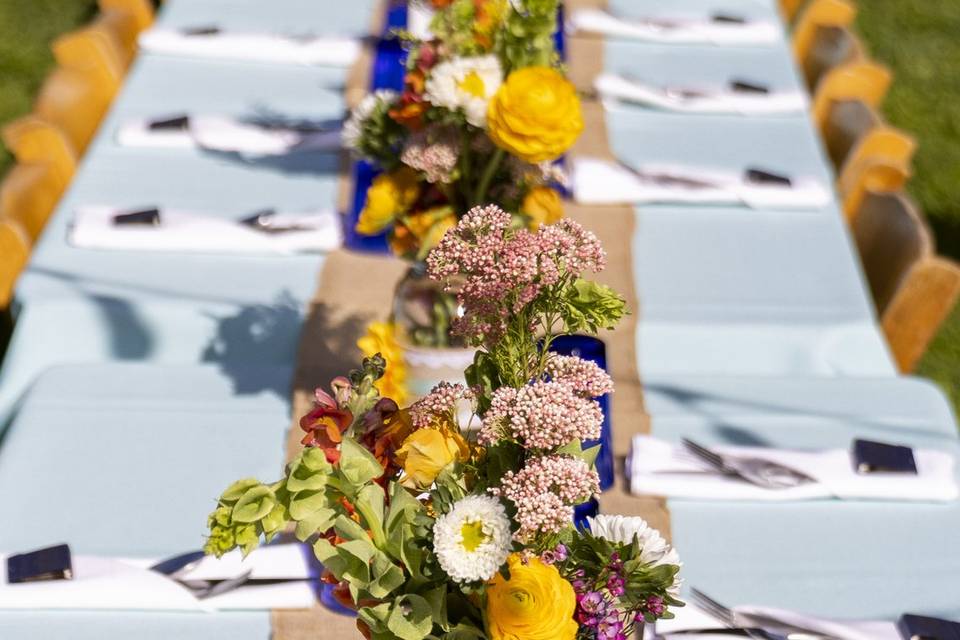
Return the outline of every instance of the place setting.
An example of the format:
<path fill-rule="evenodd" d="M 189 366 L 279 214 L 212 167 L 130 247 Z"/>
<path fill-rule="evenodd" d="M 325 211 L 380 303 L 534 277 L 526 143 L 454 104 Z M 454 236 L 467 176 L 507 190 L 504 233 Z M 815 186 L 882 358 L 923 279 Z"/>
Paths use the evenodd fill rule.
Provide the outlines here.
<path fill-rule="evenodd" d="M 781 37 L 782 27 L 773 20 L 749 17 L 734 9 L 701 14 L 678 12 L 674 13 L 660 9 L 648 15 L 623 15 L 615 11 L 590 8 L 582 8 L 571 11 L 567 24 L 567 31 L 575 35 L 584 33 L 620 39 L 680 45 L 689 44 L 706 44 L 718 46 L 767 46 L 777 43 Z"/>
<path fill-rule="evenodd" d="M 229 254 L 270 254 L 283 255 L 332 251 L 340 246 L 343 238 L 341 215 L 329 210 L 292 212 L 264 209 L 232 218 L 208 213 L 163 207 L 124 208 L 99 205 L 85 205 L 77 208 L 68 233 L 70 245 L 81 249 Z"/>
<path fill-rule="evenodd" d="M 253 156 L 270 156 L 306 152 L 339 151 L 342 147 L 342 122 L 337 120 L 292 120 L 287 118 L 263 116 L 232 117 L 227 115 L 176 113 L 151 118 L 133 119 L 124 122 L 117 128 L 116 139 L 121 146 L 135 148 L 199 149 Z"/>

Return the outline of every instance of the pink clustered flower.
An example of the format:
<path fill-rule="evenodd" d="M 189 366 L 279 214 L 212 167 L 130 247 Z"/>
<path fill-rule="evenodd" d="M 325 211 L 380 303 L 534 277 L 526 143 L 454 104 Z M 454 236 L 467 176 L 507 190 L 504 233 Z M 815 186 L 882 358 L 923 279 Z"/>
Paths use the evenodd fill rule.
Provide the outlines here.
<path fill-rule="evenodd" d="M 583 441 L 599 438 L 603 420 L 603 413 L 597 402 L 578 393 L 574 385 L 564 381 L 537 381 L 520 388 L 502 387 L 493 393 L 490 406 L 484 415 L 478 439 L 481 444 L 490 445 L 505 437 L 521 442 L 527 449 L 550 449 L 564 445 L 575 439 Z"/>
<path fill-rule="evenodd" d="M 605 265 L 605 254 L 596 236 L 568 218 L 554 224 L 540 227 L 536 232 L 511 227 L 511 216 L 495 205 L 472 208 L 443 239 L 427 258 L 429 277 L 445 284 L 448 291 L 456 290 L 465 314 L 453 324 L 457 333 L 475 342 L 495 341 L 505 332 L 509 315 L 518 313 L 545 289 L 557 283 L 565 276 L 575 277 L 586 270 L 601 271 Z"/>
<path fill-rule="evenodd" d="M 546 365 L 546 372 L 553 381 L 562 382 L 571 386 L 575 392 L 591 397 L 598 397 L 614 391 L 613 379 L 600 367 L 594 362 L 574 356 L 553 355 Z"/>
<path fill-rule="evenodd" d="M 516 519 L 520 526 L 514 537 L 522 542 L 530 539 L 538 533 L 551 534 L 558 532 L 569 526 L 574 514 L 574 505 L 579 504 L 599 493 L 599 476 L 583 460 L 563 455 L 550 455 L 530 459 L 520 471 L 506 473 L 502 480 L 501 486 L 490 490 L 495 495 L 504 497 L 512 502 L 517 510 Z"/>
<path fill-rule="evenodd" d="M 404 164 L 422 172 L 426 180 L 431 183 L 450 183 L 453 179 L 453 173 L 459 157 L 459 141 L 454 131 L 448 128 L 429 127 L 421 131 L 413 133 L 408 140 L 401 154 L 401 160 Z"/>
<path fill-rule="evenodd" d="M 455 384 L 443 381 L 439 383 L 428 393 L 409 407 L 409 413 L 413 426 L 419 428 L 430 427 L 436 417 L 448 415 L 455 411 L 458 402 L 471 395 L 462 384 Z"/>

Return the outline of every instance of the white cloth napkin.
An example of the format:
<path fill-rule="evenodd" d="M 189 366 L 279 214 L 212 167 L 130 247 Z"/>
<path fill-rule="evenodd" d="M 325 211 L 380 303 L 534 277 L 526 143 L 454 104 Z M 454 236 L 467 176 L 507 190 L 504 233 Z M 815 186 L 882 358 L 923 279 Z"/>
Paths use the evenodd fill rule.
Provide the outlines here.
<path fill-rule="evenodd" d="M 305 230 L 269 233 L 249 227 L 235 220 L 192 212 L 168 209 L 160 209 L 160 225 L 117 225 L 113 223 L 114 216 L 130 211 L 107 206 L 84 206 L 77 209 L 69 234 L 69 242 L 76 247 L 92 249 L 249 254 L 291 254 L 329 251 L 339 247 L 342 241 L 342 229 L 338 215 L 330 211 L 320 211 L 300 213 L 278 213 L 270 219 L 275 226 L 303 226 Z"/>
<path fill-rule="evenodd" d="M 198 147 L 218 151 L 255 155 L 279 155 L 299 151 L 333 151 L 342 147 L 340 127 L 326 131 L 306 132 L 284 127 L 266 127 L 226 116 L 212 115 L 190 115 L 186 129 L 151 129 L 149 125 L 155 119 L 138 119 L 125 122 L 117 131 L 117 140 L 122 146 L 164 148 L 187 148 Z"/>
<path fill-rule="evenodd" d="M 673 182 L 665 183 L 639 176 L 628 168 L 615 162 L 593 157 L 575 157 L 571 164 L 571 181 L 576 201 L 585 204 L 642 203 L 681 203 L 731 205 L 742 204 L 755 209 L 819 209 L 831 203 L 831 192 L 816 179 L 808 177 L 791 177 L 791 186 L 750 183 L 743 173 L 675 165 L 646 164 L 636 168 L 639 173 L 651 176 L 666 175 L 710 183 L 710 186 L 693 187 Z"/>
<path fill-rule="evenodd" d="M 806 97 L 801 91 L 784 91 L 768 93 L 737 91 L 727 88 L 697 88 L 705 95 L 687 96 L 669 92 L 663 88 L 647 84 L 612 73 L 603 73 L 595 79 L 594 87 L 602 98 L 643 105 L 669 111 L 686 113 L 760 115 L 795 113 L 803 113 L 807 105 Z"/>
<path fill-rule="evenodd" d="M 0 609 L 79 609 L 207 611 L 211 610 L 309 608 L 315 603 L 317 570 L 309 559 L 310 549 L 297 544 L 283 544 L 257 549 L 241 562 L 237 551 L 221 559 L 205 558 L 196 569 L 184 573 L 183 579 L 208 580 L 230 579 L 253 569 L 250 579 L 283 580 L 272 584 L 248 584 L 217 596 L 199 600 L 187 589 L 171 578 L 148 569 L 156 560 L 114 558 L 80 555 L 73 555 L 74 579 L 15 584 L 8 584 L 6 574 L 6 554 L 0 554 Z"/>
<path fill-rule="evenodd" d="M 782 36 L 781 27 L 776 22 L 765 20 L 747 21 L 740 23 L 714 21 L 705 16 L 686 17 L 682 16 L 652 16 L 648 18 L 621 18 L 599 9 L 581 9 L 571 12 L 567 27 L 574 32 L 583 31 L 612 37 L 661 43 L 731 45 L 763 45 L 777 43 Z"/>
<path fill-rule="evenodd" d="M 817 481 L 786 489 L 765 489 L 736 478 L 720 474 L 685 451 L 682 446 L 645 435 L 634 436 L 628 464 L 631 492 L 635 494 L 706 500 L 790 501 L 834 498 L 859 500 L 945 502 L 957 500 L 960 495 L 954 473 L 954 457 L 948 452 L 915 448 L 914 454 L 918 469 L 918 475 L 887 473 L 858 474 L 853 468 L 849 450 L 833 449 L 814 452 L 754 447 L 715 446 L 717 453 L 760 458 L 783 464 L 813 477 Z"/>
<path fill-rule="evenodd" d="M 430 24 L 435 14 L 435 10 L 430 6 L 428 0 L 424 0 L 419 2 L 415 1 L 408 2 L 407 13 L 407 29 L 415 38 L 423 40 L 430 40 L 434 38 L 434 34 L 430 28 Z"/>
<path fill-rule="evenodd" d="M 350 66 L 359 56 L 362 46 L 357 38 L 339 35 L 298 37 L 280 34 L 224 31 L 208 34 L 189 34 L 183 30 L 154 27 L 141 33 L 137 41 L 141 49 L 151 53 L 244 61 L 344 67 Z"/>
<path fill-rule="evenodd" d="M 751 606 L 742 606 L 733 608 L 738 612 L 772 616 L 793 624 L 844 640 L 902 640 L 894 622 L 886 621 L 843 621 L 815 617 L 791 611 L 775 608 Z M 669 640 L 672 633 L 677 633 L 676 638 L 693 638 L 692 634 L 680 634 L 680 632 L 702 629 L 716 629 L 723 626 L 719 621 L 692 603 L 687 603 L 685 607 L 672 609 L 676 617 L 670 620 L 661 620 L 656 623 L 655 628 L 647 628 L 645 638 L 652 639 L 655 633 Z M 695 638 L 712 639 L 730 639 L 728 634 L 696 634 Z"/>

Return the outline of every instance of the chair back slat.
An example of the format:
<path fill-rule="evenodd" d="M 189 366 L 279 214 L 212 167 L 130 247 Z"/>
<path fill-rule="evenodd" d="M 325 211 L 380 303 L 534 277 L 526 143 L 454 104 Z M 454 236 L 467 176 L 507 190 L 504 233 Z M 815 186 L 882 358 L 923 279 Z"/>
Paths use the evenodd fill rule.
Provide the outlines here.
<path fill-rule="evenodd" d="M 795 59 L 802 65 L 807 58 L 813 45 L 817 29 L 830 26 L 841 27 L 849 26 L 853 21 L 856 15 L 856 8 L 854 4 L 845 0 L 812 0 L 805 8 L 799 17 L 793 33 L 793 40 L 792 44 Z"/>
<path fill-rule="evenodd" d="M 26 233 L 16 221 L 0 218 L 0 309 L 7 308 L 11 300 L 16 280 L 26 264 L 29 256 L 30 244 Z"/>
<path fill-rule="evenodd" d="M 831 161 L 836 169 L 842 167 L 851 150 L 870 130 L 881 125 L 883 121 L 879 114 L 869 105 L 859 100 L 843 100 L 832 103 L 823 130 L 823 138 Z"/>
<path fill-rule="evenodd" d="M 864 61 L 857 61 L 842 65 L 831 70 L 820 80 L 814 92 L 812 108 L 813 118 L 818 128 L 822 133 L 829 112 L 835 102 L 850 100 L 859 100 L 874 108 L 878 107 L 888 91 L 892 78 L 890 71 L 885 67 L 874 62 Z"/>

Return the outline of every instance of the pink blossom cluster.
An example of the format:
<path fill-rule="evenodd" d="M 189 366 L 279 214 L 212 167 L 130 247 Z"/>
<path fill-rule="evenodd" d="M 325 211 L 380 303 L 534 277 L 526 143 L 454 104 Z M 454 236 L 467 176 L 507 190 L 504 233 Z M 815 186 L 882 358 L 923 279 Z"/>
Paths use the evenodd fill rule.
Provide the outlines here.
<path fill-rule="evenodd" d="M 469 393 L 462 384 L 455 384 L 444 381 L 439 383 L 428 393 L 409 407 L 409 414 L 413 425 L 418 428 L 430 427 L 438 416 L 449 415 L 454 412 L 459 401 L 469 396 Z"/>
<path fill-rule="evenodd" d="M 516 519 L 520 526 L 514 537 L 519 541 L 527 541 L 539 533 L 549 535 L 560 531 L 569 525 L 573 518 L 574 506 L 587 500 L 599 493 L 599 477 L 583 460 L 567 456 L 552 455 L 530 459 L 519 472 L 508 472 L 504 477 L 500 487 L 491 489 L 492 493 L 510 500 L 517 509 Z"/>
<path fill-rule="evenodd" d="M 520 441 L 527 449 L 552 449 L 566 444 L 575 439 L 586 440 L 596 439 L 600 436 L 603 414 L 597 402 L 580 394 L 571 384 L 563 381 L 536 381 L 520 388 L 502 387 L 493 392 L 490 408 L 484 413 L 479 439 L 480 444 L 490 445 L 505 437 Z"/>
<path fill-rule="evenodd" d="M 459 143 L 455 132 L 448 128 L 429 127 L 410 136 L 401 154 L 401 160 L 404 164 L 422 172 L 429 183 L 450 183 L 453 179 L 453 173 L 459 157 Z"/>
<path fill-rule="evenodd" d="M 518 314 L 546 288 L 555 284 L 565 275 L 577 276 L 585 270 L 601 271 L 605 264 L 605 255 L 597 238 L 574 221 L 565 219 L 534 232 L 524 229 L 511 229 L 511 216 L 494 205 L 472 208 L 443 239 L 427 258 L 429 277 L 445 283 L 448 290 L 458 289 L 458 302 L 464 307 L 464 315 L 455 321 L 454 329 L 461 335 L 477 342 L 497 340 L 506 329 L 507 321 L 511 314 Z"/>
<path fill-rule="evenodd" d="M 569 385 L 578 393 L 591 397 L 598 397 L 614 391 L 613 379 L 600 367 L 596 363 L 573 356 L 553 355 L 546 365 L 546 372 L 553 381 L 563 382 Z"/>

